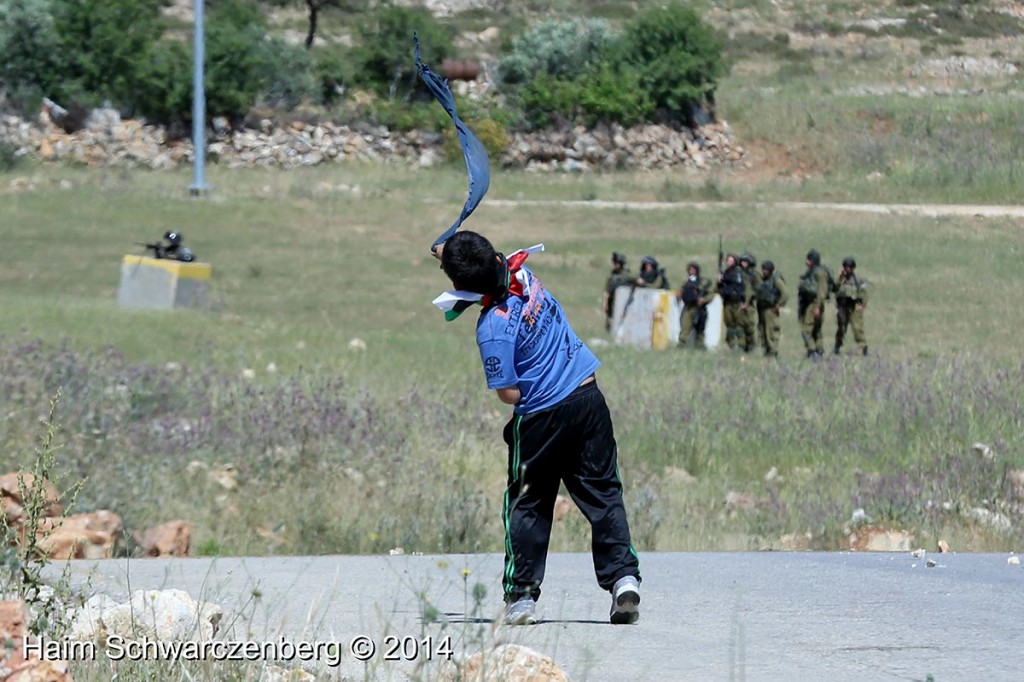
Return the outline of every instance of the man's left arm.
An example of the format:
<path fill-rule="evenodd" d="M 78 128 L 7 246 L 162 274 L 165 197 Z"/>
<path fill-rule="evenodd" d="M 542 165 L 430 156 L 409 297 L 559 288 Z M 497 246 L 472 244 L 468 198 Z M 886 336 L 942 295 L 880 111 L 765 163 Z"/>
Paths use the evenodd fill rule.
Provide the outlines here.
<path fill-rule="evenodd" d="M 515 369 L 514 358 L 514 343 L 509 339 L 492 339 L 485 341 L 479 342 L 480 353 L 488 388 L 495 390 L 502 403 L 513 405 L 518 403 L 521 398 L 521 393 L 518 387 L 518 377 Z"/>
<path fill-rule="evenodd" d="M 521 398 L 521 393 L 517 386 L 507 388 L 499 389 L 496 392 L 500 401 L 505 404 L 514 405 L 518 403 Z"/>

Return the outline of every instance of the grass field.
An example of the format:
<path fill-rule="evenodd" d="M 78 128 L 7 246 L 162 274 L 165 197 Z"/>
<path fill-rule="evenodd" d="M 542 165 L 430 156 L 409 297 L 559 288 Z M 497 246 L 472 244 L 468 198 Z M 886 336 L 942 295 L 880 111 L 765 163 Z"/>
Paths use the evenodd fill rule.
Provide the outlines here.
<path fill-rule="evenodd" d="M 505 252 L 543 240 L 549 251 L 531 260 L 584 339 L 605 339 L 599 298 L 612 250 L 658 257 L 677 287 L 691 258 L 713 270 L 720 234 L 727 248 L 774 261 L 793 289 L 812 246 L 834 267 L 851 254 L 874 289 L 866 320 L 872 357 L 806 363 L 793 309 L 784 311 L 782 357 L 778 363 L 720 353 L 645 352 L 599 345 L 600 380 L 613 410 L 630 513 L 639 550 L 780 547 L 782 535 L 810 536 L 811 548 L 843 548 L 850 514 L 860 507 L 878 524 L 910 529 L 924 546 L 943 536 L 958 550 L 1010 549 L 1021 545 L 1024 522 L 1006 471 L 1024 467 L 1019 292 L 1024 230 L 1021 219 L 933 218 L 772 207 L 753 203 L 794 200 L 1020 203 L 1022 26 L 1004 3 L 936 2 L 926 11 L 913 2 L 730 2 L 696 3 L 722 36 L 731 67 L 717 91 L 718 110 L 750 153 L 751 169 L 699 173 L 540 175 L 495 171 L 489 195 L 466 226 L 488 234 Z M 0 469 L 28 462 L 50 397 L 62 389 L 60 471 L 68 481 L 88 476 L 79 507 L 114 509 L 132 530 L 180 516 L 195 523 L 195 550 L 208 554 L 343 552 L 500 550 L 499 504 L 506 462 L 499 432 L 509 413 L 485 388 L 469 319 L 448 324 L 428 302 L 448 285 L 425 248 L 456 216 L 467 192 L 463 169 L 342 165 L 282 173 L 209 168 L 210 196 L 191 200 L 188 173 L 41 167 L 25 162 L 0 175 L 0 224 L 5 243 L 0 282 Z M 174 227 L 214 270 L 212 310 L 158 314 L 122 311 L 116 305 L 120 258 Z M 585 15 L 623 22 L 645 3 L 526 3 L 511 15 L 475 10 L 450 19 L 463 32 L 499 26 L 501 42 L 538 19 Z M 209 482 L 193 462 L 237 465 L 242 487 L 230 493 Z M 554 549 L 587 550 L 589 537 L 579 516 L 570 516 L 555 534 Z M 1000 68 L 991 73 L 930 73 L 928 61 L 970 57 Z M 705 208 L 601 209 L 593 200 L 654 202 L 711 201 Z M 321 18 L 323 45 L 342 39 L 353 17 L 328 11 Z M 493 58 L 497 45 L 462 40 L 460 57 Z M 304 16 L 299 10 L 274 13 L 277 27 L 301 34 Z M 495 205 L 494 199 L 584 201 L 570 205 Z M 747 493 L 748 510 L 725 507 L 729 492 Z M 992 460 L 971 453 L 975 441 L 992 447 Z M 869 27 L 878 18 L 908 22 Z M 836 329 L 830 308 L 825 337 Z"/>
<path fill-rule="evenodd" d="M 469 319 L 446 324 L 429 300 L 448 285 L 425 249 L 458 211 L 466 191 L 460 170 L 415 171 L 366 166 L 278 174 L 212 169 L 209 198 L 187 198 L 188 175 L 32 169 L 34 190 L 3 195 L 5 262 L 2 272 L 0 467 L 6 470 L 27 462 L 47 400 L 62 387 L 60 471 L 66 479 L 88 476 L 79 507 L 113 509 L 132 530 L 181 516 L 194 522 L 196 551 L 209 554 L 416 551 L 500 551 L 499 505 L 506 459 L 499 433 L 509 411 L 486 391 Z M 773 259 L 794 288 L 808 248 L 818 248 L 830 265 L 851 253 L 874 288 L 866 319 L 872 357 L 806 362 L 793 309 L 784 312 L 782 357 L 778 363 L 726 353 L 643 352 L 600 345 L 600 380 L 613 411 L 634 534 L 639 550 L 777 548 L 783 535 L 810 533 L 812 548 L 845 547 L 845 525 L 859 506 L 878 524 L 910 529 L 923 546 L 944 537 L 958 550 L 1012 549 L 1022 538 L 1004 471 L 1023 466 L 1019 338 L 1024 312 L 1012 303 L 1024 241 L 1021 220 L 907 217 L 756 207 L 740 202 L 705 209 L 601 210 L 587 205 L 499 207 L 485 201 L 466 225 L 484 232 L 505 252 L 543 240 L 549 249 L 530 263 L 562 302 L 583 339 L 605 338 L 599 300 L 612 249 L 626 252 L 633 266 L 648 252 L 662 260 L 675 287 L 692 257 L 714 269 L 719 233 L 727 248 Z M 201 259 L 214 264 L 214 308 L 207 312 L 137 313 L 116 307 L 120 257 L 170 228 L 180 229 Z M 497 173 L 489 198 L 653 199 L 673 176 L 540 177 Z M 186 468 L 191 461 L 238 466 L 242 486 L 230 494 Z M 555 533 L 553 548 L 585 551 L 590 541 L 583 519 L 571 515 Z M 1014 518 L 1009 530 L 986 522 L 977 508 Z M 748 493 L 752 509 L 726 508 L 729 491 Z M 976 440 L 992 446 L 992 461 L 970 453 Z M 366 351 L 349 350 L 353 338 L 365 340 Z M 825 337 L 835 330 L 831 308 Z"/>

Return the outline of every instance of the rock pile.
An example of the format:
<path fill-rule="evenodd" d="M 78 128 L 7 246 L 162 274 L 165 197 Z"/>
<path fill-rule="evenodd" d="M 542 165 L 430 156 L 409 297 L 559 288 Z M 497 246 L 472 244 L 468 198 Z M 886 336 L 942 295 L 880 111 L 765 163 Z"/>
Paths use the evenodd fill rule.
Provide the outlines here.
<path fill-rule="evenodd" d="M 580 171 L 623 168 L 651 170 L 678 167 L 698 169 L 739 165 L 748 166 L 747 155 L 726 123 L 713 123 L 693 132 L 655 124 L 626 129 L 621 126 L 512 134 L 508 147 L 493 163 L 502 167 L 541 171 Z M 365 124 L 307 123 L 299 121 L 278 125 L 265 118 L 254 128 L 232 130 L 215 127 L 208 141 L 207 160 L 230 168 L 249 167 L 294 168 L 349 161 L 377 161 L 432 166 L 445 157 L 446 140 L 442 134 L 413 131 L 399 134 L 384 127 Z M 165 129 L 136 120 L 121 120 L 114 111 L 92 117 L 86 129 L 70 134 L 57 127 L 44 115 L 34 122 L 10 115 L 0 116 L 0 142 L 16 148 L 14 154 L 49 162 L 67 162 L 99 167 L 171 169 L 192 163 L 194 150 L 190 139 L 172 140 Z"/>
<path fill-rule="evenodd" d="M 60 503 L 58 490 L 48 481 L 41 478 L 37 485 L 34 476 L 27 472 L 11 472 L 0 476 L 0 516 L 14 532 L 13 542 L 24 547 L 33 531 L 35 536 L 35 551 L 52 560 L 106 559 L 114 557 L 123 529 L 123 523 L 119 514 L 106 510 L 67 515 Z M 166 523 L 133 534 L 143 557 L 181 557 L 190 555 L 191 524 L 180 520 Z"/>

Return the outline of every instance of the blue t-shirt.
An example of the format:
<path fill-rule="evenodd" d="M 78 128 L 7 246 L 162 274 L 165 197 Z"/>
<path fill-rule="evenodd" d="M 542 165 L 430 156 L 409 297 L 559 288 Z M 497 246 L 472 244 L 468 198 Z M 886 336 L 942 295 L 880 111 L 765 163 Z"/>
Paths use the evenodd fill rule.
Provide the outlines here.
<path fill-rule="evenodd" d="M 529 414 L 551 407 L 566 397 L 600 367 L 600 362 L 575 333 L 566 319 L 562 308 L 555 298 L 527 268 L 523 267 L 529 279 L 529 296 L 510 296 L 505 302 L 482 312 L 477 322 L 477 340 L 489 389 L 519 388 L 522 397 L 513 410 L 518 414 Z"/>

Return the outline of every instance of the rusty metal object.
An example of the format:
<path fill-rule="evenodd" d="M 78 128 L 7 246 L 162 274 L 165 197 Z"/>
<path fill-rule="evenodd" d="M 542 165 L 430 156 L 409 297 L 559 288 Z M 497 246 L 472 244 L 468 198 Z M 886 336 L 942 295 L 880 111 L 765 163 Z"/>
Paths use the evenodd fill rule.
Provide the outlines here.
<path fill-rule="evenodd" d="M 449 80 L 459 80 L 472 81 L 477 79 L 480 73 L 480 62 L 464 60 L 443 60 L 442 67 L 442 72 L 445 78 Z"/>

